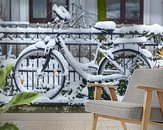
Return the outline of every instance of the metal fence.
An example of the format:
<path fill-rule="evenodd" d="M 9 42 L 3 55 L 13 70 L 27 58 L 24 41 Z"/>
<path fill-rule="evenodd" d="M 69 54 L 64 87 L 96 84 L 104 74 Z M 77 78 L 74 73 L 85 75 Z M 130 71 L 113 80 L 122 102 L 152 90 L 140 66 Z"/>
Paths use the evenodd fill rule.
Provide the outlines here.
<path fill-rule="evenodd" d="M 47 24 L 46 27 L 34 26 L 36 27 L 30 27 L 33 25 L 28 25 L 28 23 L 21 23 L 23 24 L 9 25 L 1 24 L 2 27 L 0 31 L 1 36 L 0 37 L 0 45 L 2 49 L 2 55 L 5 55 L 5 59 L 6 59 L 11 56 L 11 54 L 15 56 L 16 59 L 20 53 L 23 49 L 39 40 L 45 40 L 48 35 L 50 38 L 54 38 L 58 32 L 58 30 L 51 27 Z M 109 33 L 109 32 L 104 34 L 100 31 L 91 28 L 89 29 L 64 29 L 60 31 L 65 41 L 68 48 L 73 55 L 78 61 L 82 62 L 84 56 L 84 60 L 91 61 L 93 58 L 93 53 L 95 52 L 97 44 L 100 38 L 101 36 L 105 42 L 103 43 L 107 44 L 109 42 L 108 39 L 112 39 L 114 37 L 122 37 L 126 36 L 124 34 L 116 33 Z M 68 79 L 72 81 L 80 80 L 81 79 L 79 75 L 70 67 Z M 154 53 L 155 48 L 158 44 L 147 44 L 144 46 L 148 46 Z M 125 37 L 134 37 L 137 35 L 141 35 L 139 34 L 126 34 L 127 36 Z"/>

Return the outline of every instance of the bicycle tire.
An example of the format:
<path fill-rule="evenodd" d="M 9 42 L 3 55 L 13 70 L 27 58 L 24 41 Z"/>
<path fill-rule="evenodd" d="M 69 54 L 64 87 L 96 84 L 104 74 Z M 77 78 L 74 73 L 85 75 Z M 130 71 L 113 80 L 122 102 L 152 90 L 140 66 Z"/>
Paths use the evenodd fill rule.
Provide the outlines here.
<path fill-rule="evenodd" d="M 46 55 L 44 53 L 44 49 L 40 49 L 32 49 L 20 56 L 16 63 L 14 67 L 14 81 L 16 86 L 19 91 L 32 91 L 40 93 L 44 93 L 50 99 L 52 99 L 58 95 L 61 91 L 64 86 L 66 78 L 67 77 L 63 74 L 65 70 L 64 69 L 63 65 L 59 58 L 54 54 L 53 53 L 51 54 L 49 64 L 44 71 L 40 73 L 41 68 L 42 70 L 42 65 L 43 65 L 46 59 Z"/>
<path fill-rule="evenodd" d="M 124 79 L 126 81 L 128 81 L 130 76 L 133 72 L 135 69 L 142 68 L 151 68 L 150 64 L 146 58 L 143 54 L 137 51 L 129 49 L 120 49 L 122 50 L 118 50 L 113 52 L 114 58 L 114 60 L 122 66 L 124 67 L 122 68 L 126 69 L 129 65 L 127 65 L 127 61 L 131 60 L 134 62 L 130 62 L 133 64 L 131 65 L 130 63 L 130 66 L 130 68 L 128 68 L 130 72 L 130 73 L 129 77 Z M 112 74 L 110 73 L 104 72 L 107 71 L 107 69 L 111 70 L 111 69 L 113 70 L 117 68 L 114 65 L 110 64 L 107 58 L 104 58 L 101 62 L 101 64 L 99 66 L 98 74 L 104 74 L 102 75 Z M 109 96 L 109 90 L 106 88 L 103 89 L 103 93 L 105 96 Z M 124 69 L 124 73 L 125 71 Z M 137 59 L 134 59 L 135 58 Z M 115 72 L 116 74 L 116 71 Z M 118 74 L 118 71 L 117 72 Z"/>

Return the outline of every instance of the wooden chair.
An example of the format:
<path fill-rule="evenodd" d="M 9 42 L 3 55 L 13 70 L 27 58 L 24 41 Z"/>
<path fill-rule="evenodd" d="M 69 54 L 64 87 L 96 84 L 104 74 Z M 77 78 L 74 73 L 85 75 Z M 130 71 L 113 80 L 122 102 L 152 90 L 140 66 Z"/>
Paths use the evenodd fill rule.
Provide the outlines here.
<path fill-rule="evenodd" d="M 147 130 L 148 126 L 148 124 L 157 125 L 163 129 L 163 75 L 163 69 L 137 69 L 139 70 L 135 70 L 129 82 L 128 87 L 125 94 L 123 99 L 121 102 L 117 101 L 115 90 L 114 86 L 95 83 L 88 83 L 88 86 L 94 86 L 95 88 L 95 95 L 94 100 L 90 100 L 86 102 L 85 106 L 85 110 L 93 113 L 92 130 L 96 130 L 97 122 L 99 117 L 107 118 L 120 121 L 122 125 L 124 130 L 127 130 L 126 122 L 127 123 L 141 124 L 141 130 Z M 110 92 L 110 95 L 112 100 L 100 100 L 101 96 L 102 87 L 108 87 Z"/>

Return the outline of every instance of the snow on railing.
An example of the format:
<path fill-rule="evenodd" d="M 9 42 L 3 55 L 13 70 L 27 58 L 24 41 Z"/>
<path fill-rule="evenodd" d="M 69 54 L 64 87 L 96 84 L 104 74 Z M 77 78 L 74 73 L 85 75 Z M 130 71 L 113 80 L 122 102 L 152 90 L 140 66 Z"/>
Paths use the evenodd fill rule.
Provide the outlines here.
<path fill-rule="evenodd" d="M 62 34 L 69 42 L 74 43 L 74 41 L 71 42 L 70 39 L 72 40 L 72 39 L 76 41 L 78 38 L 81 42 L 81 38 L 82 39 L 86 40 L 83 42 L 87 42 L 88 38 L 89 40 L 90 44 L 93 37 L 91 36 L 104 33 L 102 32 L 99 30 L 92 27 L 92 28 L 85 29 L 83 28 L 74 28 L 60 29 L 54 28 L 51 26 L 47 25 L 47 27 L 35 26 L 37 27 L 30 27 L 29 23 L 27 22 L 0 22 L 0 43 L 10 43 L 11 40 L 14 44 L 18 43 L 27 42 L 25 43 L 31 42 L 29 43 L 34 43 L 39 40 L 43 40 L 46 36 L 47 34 L 48 36 L 50 35 L 52 39 L 57 33 L 58 33 Z M 119 36 L 125 35 L 133 34 L 131 35 L 136 34 L 142 35 L 145 33 L 151 34 L 150 33 L 156 34 L 163 35 L 163 27 L 159 25 L 155 24 L 153 25 L 139 25 L 125 26 L 118 28 L 114 28 L 116 29 L 112 32 L 114 33 L 106 32 L 105 33 L 107 35 L 121 35 Z M 96 36 L 93 38 L 97 40 L 99 38 Z M 103 24 L 103 29 L 106 25 L 108 24 L 104 25 Z M 20 26 L 22 25 L 25 25 L 25 27 Z M 96 41 L 92 41 L 93 44 Z M 72 36 L 74 35 L 79 35 L 77 36 Z M 15 25 L 16 26 L 11 26 L 11 25 Z M 88 37 L 85 36 L 87 35 Z"/>
<path fill-rule="evenodd" d="M 18 27 L 14 28 L 10 27 L 0 27 L 0 43 L 6 43 L 10 44 L 11 43 L 15 44 L 24 43 L 30 43 L 32 44 L 40 40 L 44 40 L 46 37 L 47 36 L 51 36 L 49 37 L 54 38 L 58 32 L 59 33 L 62 34 L 65 40 L 65 42 L 73 43 L 96 43 L 97 45 L 97 38 L 95 42 L 94 38 L 90 35 L 98 34 L 102 34 L 101 33 L 100 31 L 93 28 L 87 29 L 71 29 L 73 28 L 67 29 L 62 29 L 62 30 L 50 28 L 36 27 L 38 28 L 26 27 L 27 28 Z M 82 39 L 84 39 L 84 42 L 83 41 Z"/>
<path fill-rule="evenodd" d="M 136 25 L 128 26 L 124 26 L 120 28 L 118 28 L 113 32 L 118 33 L 125 33 L 123 34 L 129 33 L 133 33 L 131 32 L 136 33 L 136 32 L 142 34 L 146 32 L 149 33 L 151 33 L 163 35 L 163 26 L 156 24 L 152 24 L 154 25 Z"/>

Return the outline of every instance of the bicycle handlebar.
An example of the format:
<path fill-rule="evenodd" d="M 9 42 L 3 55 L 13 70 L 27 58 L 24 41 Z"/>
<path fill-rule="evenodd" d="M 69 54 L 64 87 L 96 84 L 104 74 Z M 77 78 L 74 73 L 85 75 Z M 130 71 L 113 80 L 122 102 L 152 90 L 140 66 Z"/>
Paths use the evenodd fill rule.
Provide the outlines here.
<path fill-rule="evenodd" d="M 63 20 L 67 21 L 65 20 L 70 20 L 71 18 L 70 14 L 66 9 L 66 8 L 62 6 L 57 6 L 55 3 L 52 8 L 53 11 L 55 12 L 59 19 Z"/>

